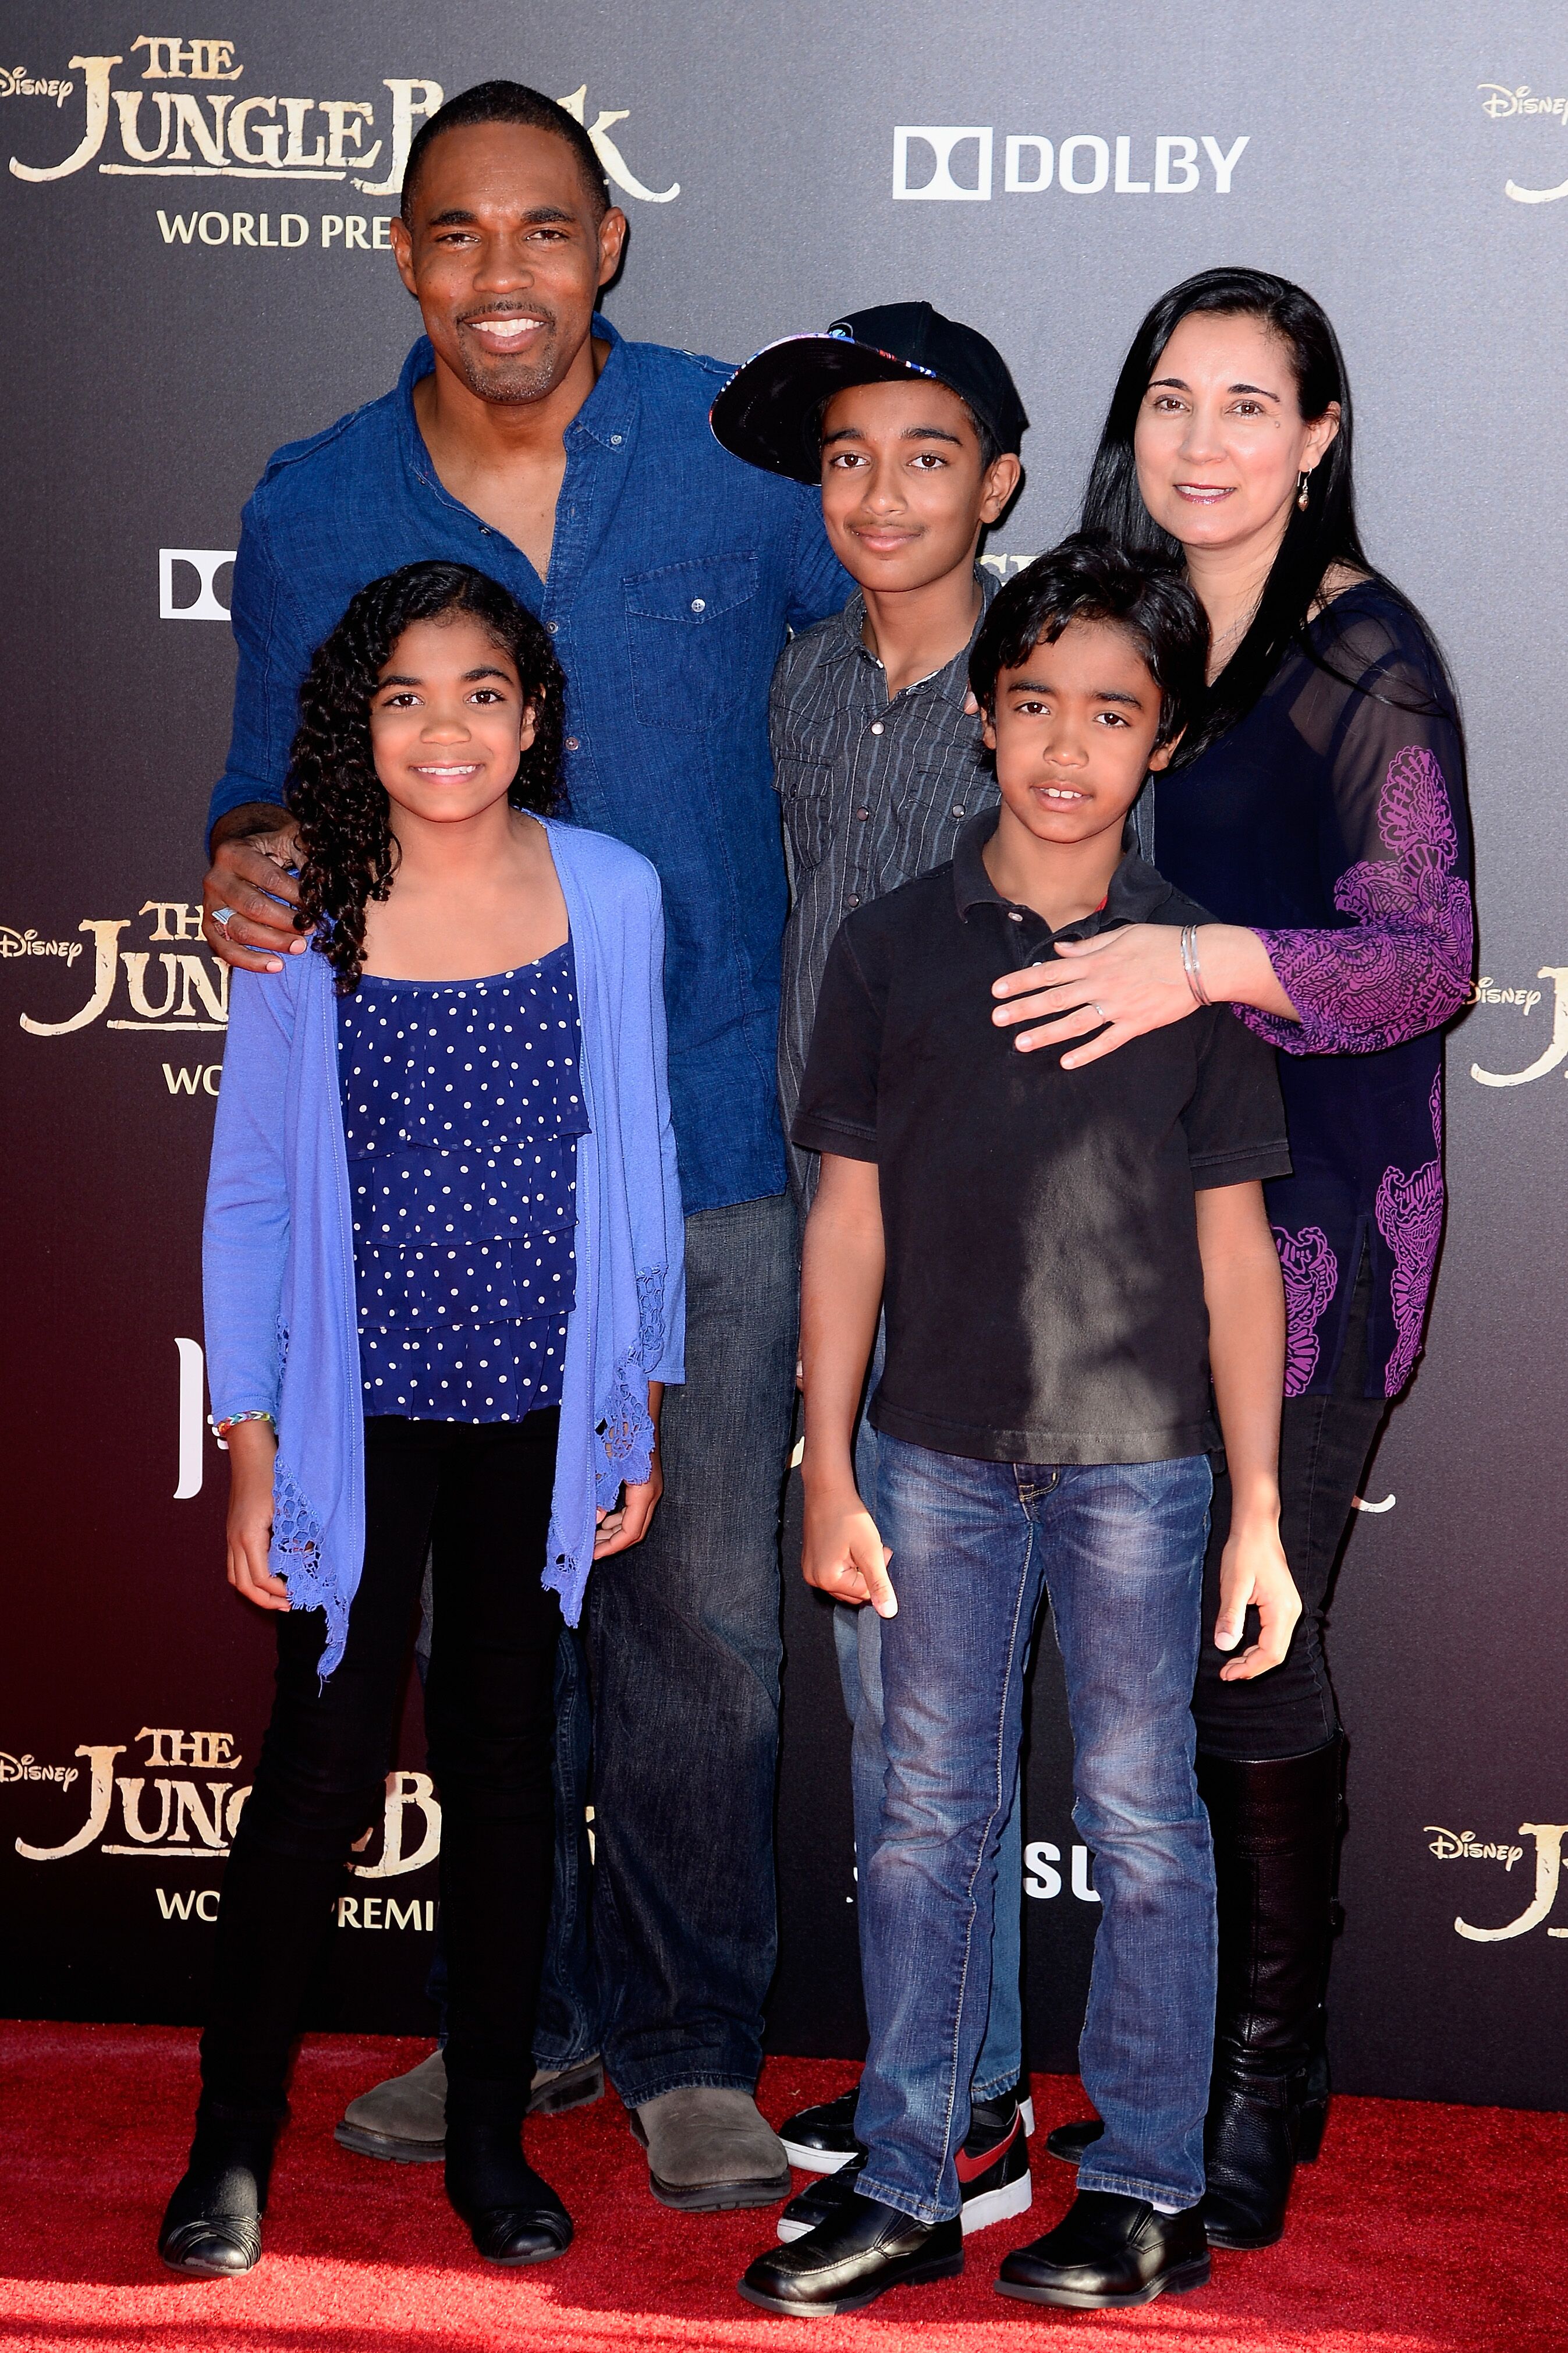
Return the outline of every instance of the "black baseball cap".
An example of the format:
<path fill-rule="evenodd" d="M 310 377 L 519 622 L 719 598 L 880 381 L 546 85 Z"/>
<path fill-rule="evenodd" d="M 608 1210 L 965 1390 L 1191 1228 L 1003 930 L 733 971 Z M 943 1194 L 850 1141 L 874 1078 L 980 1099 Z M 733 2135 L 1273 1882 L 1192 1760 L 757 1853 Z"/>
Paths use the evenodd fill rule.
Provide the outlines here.
<path fill-rule="evenodd" d="M 717 396 L 710 415 L 713 433 L 725 448 L 752 464 L 816 485 L 822 475 L 817 415 L 824 401 L 846 387 L 876 382 L 928 379 L 941 383 L 963 399 L 1005 452 L 1017 454 L 1029 419 L 1001 353 L 979 331 L 943 317 L 927 301 L 883 305 L 837 319 L 825 332 L 792 336 L 765 348 L 738 371 Z"/>

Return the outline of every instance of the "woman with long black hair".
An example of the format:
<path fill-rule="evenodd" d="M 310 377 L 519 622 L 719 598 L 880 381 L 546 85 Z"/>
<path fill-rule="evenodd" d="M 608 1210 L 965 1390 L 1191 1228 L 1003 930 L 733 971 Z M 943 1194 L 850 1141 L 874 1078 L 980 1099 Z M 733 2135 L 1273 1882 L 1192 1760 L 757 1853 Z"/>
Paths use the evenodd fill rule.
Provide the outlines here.
<path fill-rule="evenodd" d="M 1058 963 L 998 983 L 1000 1025 L 1058 1015 L 1044 1031 L 1020 1028 L 1018 1049 L 1084 1037 L 1063 1061 L 1078 1067 L 1215 1000 L 1279 1048 L 1294 1173 L 1266 1188 L 1287 1286 L 1289 1344 L 1280 1454 L 1281 1535 L 1304 1608 L 1286 1663 L 1253 1683 L 1221 1682 L 1222 1654 L 1205 1645 L 1195 1694 L 1200 1779 L 1215 1831 L 1220 1912 L 1220 1993 L 1207 2142 L 1208 2236 L 1220 2246 L 1260 2247 L 1279 2236 L 1295 2162 L 1316 2155 L 1328 2099 L 1321 2010 L 1332 1931 L 1344 1739 L 1322 1651 L 1326 1599 L 1360 1482 L 1390 1402 L 1405 1389 L 1418 1356 L 1443 1219 L 1441 1028 L 1466 1002 L 1474 955 L 1462 736 L 1453 686 L 1421 616 L 1364 555 L 1353 510 L 1351 396 L 1338 341 L 1320 304 L 1297 285 L 1248 269 L 1201 272 L 1162 297 L 1141 325 L 1121 373 L 1091 472 L 1082 521 L 1134 546 L 1180 553 L 1211 625 L 1207 705 L 1138 811 L 1142 847 L 1167 877 L 1217 918 L 1182 934 L 1141 924 L 1063 947 Z M 1217 1481 L 1208 1576 L 1215 1578 L 1228 1503 Z M 1054 2153 L 1076 2158 L 1097 2125 L 1052 2135 Z"/>

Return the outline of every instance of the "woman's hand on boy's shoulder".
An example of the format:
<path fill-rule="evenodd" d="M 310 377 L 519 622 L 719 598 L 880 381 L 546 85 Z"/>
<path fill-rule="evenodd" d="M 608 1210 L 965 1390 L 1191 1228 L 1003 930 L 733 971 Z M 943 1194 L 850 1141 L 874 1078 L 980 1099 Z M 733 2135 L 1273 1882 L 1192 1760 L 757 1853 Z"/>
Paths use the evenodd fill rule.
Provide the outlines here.
<path fill-rule="evenodd" d="M 1220 1670 L 1221 1681 L 1250 1680 L 1282 1663 L 1301 1610 L 1301 1601 L 1280 1544 L 1277 1517 L 1233 1527 L 1222 1556 L 1219 1611 L 1215 1630 L 1215 1646 L 1223 1651 L 1234 1651 L 1242 1638 L 1248 1606 L 1258 1611 L 1258 1638 Z"/>
<path fill-rule="evenodd" d="M 881 1540 L 879 1530 L 855 1490 L 815 1499 L 808 1484 L 805 1502 L 803 1570 L 805 1583 L 847 1604 L 870 1604 L 884 1619 L 897 1615 L 897 1599 L 887 1569 L 893 1555 Z"/>

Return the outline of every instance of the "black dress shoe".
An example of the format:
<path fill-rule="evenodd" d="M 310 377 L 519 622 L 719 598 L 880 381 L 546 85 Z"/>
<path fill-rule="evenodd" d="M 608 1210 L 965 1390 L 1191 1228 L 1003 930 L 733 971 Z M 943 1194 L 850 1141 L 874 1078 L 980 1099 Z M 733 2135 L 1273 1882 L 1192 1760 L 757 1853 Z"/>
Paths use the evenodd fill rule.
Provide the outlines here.
<path fill-rule="evenodd" d="M 780 2129 L 780 2137 L 792 2166 L 809 2172 L 834 2173 L 864 2152 L 853 2131 L 859 2087 L 856 2084 L 831 2101 L 808 2107 L 789 2118 Z"/>
<path fill-rule="evenodd" d="M 1160 2213 L 1145 2200 L 1117 2193 L 1081 2190 L 1058 2228 L 1005 2258 L 996 2286 L 999 2294 L 1021 2300 L 1085 2310 L 1144 2305 L 1166 2291 L 1183 2292 L 1208 2284 L 1211 2264 L 1204 2226 L 1196 2208 L 1171 2215 Z"/>
<path fill-rule="evenodd" d="M 1104 2125 L 1098 2117 L 1076 2120 L 1056 2126 L 1047 2135 L 1045 2146 L 1049 2155 L 1077 2167 L 1089 2147 L 1103 2136 Z"/>
<path fill-rule="evenodd" d="M 852 2190 L 837 2211 L 794 2243 L 770 2249 L 752 2263 L 738 2286 L 746 2301 L 773 2312 L 808 2319 L 861 2310 L 895 2285 L 919 2284 L 958 2275 L 963 2269 L 963 2227 L 958 2217 L 927 2226 L 894 2208 Z"/>

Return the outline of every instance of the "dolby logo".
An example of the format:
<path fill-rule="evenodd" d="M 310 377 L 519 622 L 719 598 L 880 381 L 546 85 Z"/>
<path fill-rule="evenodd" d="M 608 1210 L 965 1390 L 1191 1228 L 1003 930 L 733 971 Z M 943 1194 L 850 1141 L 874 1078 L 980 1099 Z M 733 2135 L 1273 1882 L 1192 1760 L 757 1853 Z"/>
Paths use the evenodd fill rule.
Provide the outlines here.
<path fill-rule="evenodd" d="M 1248 133 L 1219 138 L 1210 134 L 1072 133 L 1056 138 L 1038 132 L 1008 132 L 1002 136 L 1001 193 L 1038 195 L 1053 189 L 1072 195 L 1184 195 L 1203 193 L 1228 196 L 1238 162 L 1250 142 Z M 998 139 L 994 126 L 904 125 L 893 129 L 892 195 L 903 201 L 986 202 L 993 197 Z"/>

